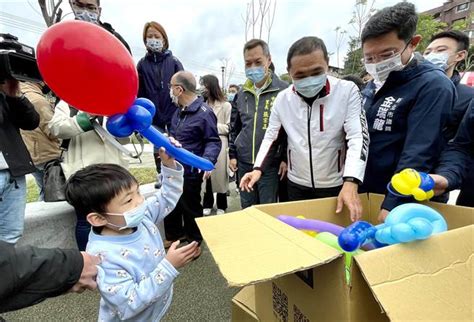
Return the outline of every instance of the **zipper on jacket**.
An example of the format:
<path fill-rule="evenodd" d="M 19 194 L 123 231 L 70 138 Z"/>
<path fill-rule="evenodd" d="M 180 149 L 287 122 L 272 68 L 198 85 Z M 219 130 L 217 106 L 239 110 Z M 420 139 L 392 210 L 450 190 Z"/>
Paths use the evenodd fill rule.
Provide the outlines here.
<path fill-rule="evenodd" d="M 311 181 L 313 189 L 315 189 L 315 184 L 312 157 L 312 152 L 311 133 L 311 127 L 312 107 L 308 105 L 307 114 L 307 131 L 308 135 L 309 155 L 310 167 L 311 177 Z"/>
<path fill-rule="evenodd" d="M 182 119 L 181 117 L 181 113 L 180 111 L 178 118 L 177 126 L 176 129 L 176 133 L 178 133 L 178 131 L 181 125 L 184 124 L 187 117 L 187 115 L 185 115 Z"/>
<path fill-rule="evenodd" d="M 256 163 L 255 162 L 255 153 L 256 129 L 258 113 L 258 107 L 260 94 L 255 97 L 255 103 L 256 103 L 255 107 L 254 120 L 253 135 L 252 154 L 252 164 Z"/>
<path fill-rule="evenodd" d="M 256 163 L 255 162 L 255 151 L 256 131 L 257 121 L 259 100 L 261 95 L 266 94 L 273 92 L 278 91 L 278 89 L 269 89 L 271 90 L 261 92 L 258 96 L 256 93 L 249 92 L 254 95 L 255 99 L 255 103 L 254 122 L 252 138 L 252 164 Z M 246 104 L 247 110 L 247 114 L 249 114 L 248 111 L 248 104 L 247 97 L 245 97 Z"/>
<path fill-rule="evenodd" d="M 340 168 L 342 168 L 341 163 L 341 157 L 342 153 L 340 149 L 338 151 L 338 157 L 337 162 L 338 172 L 341 172 L 342 169 Z"/>
<path fill-rule="evenodd" d="M 156 69 L 158 75 L 159 85 L 158 83 L 159 89 L 163 89 L 164 88 L 163 85 L 162 72 L 160 66 L 157 65 L 157 61 L 156 54 L 157 53 L 153 54 L 154 61 Z"/>
<path fill-rule="evenodd" d="M 324 106 L 322 103 L 320 106 L 320 132 L 323 132 L 324 130 Z"/>
<path fill-rule="evenodd" d="M 292 170 L 292 166 L 291 153 L 291 149 L 289 149 L 288 156 L 289 166 L 290 170 Z"/>

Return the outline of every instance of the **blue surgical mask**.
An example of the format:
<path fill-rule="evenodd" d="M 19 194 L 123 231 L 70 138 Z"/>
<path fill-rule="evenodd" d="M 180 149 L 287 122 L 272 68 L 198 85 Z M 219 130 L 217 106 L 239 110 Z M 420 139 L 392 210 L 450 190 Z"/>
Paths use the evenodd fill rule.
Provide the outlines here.
<path fill-rule="evenodd" d="M 99 15 L 95 12 L 89 11 L 88 10 L 76 9 L 74 12 L 76 19 L 79 20 L 96 24 L 98 24 L 98 19 Z"/>
<path fill-rule="evenodd" d="M 260 82 L 265 78 L 266 72 L 264 67 L 262 66 L 258 66 L 260 67 L 256 67 L 246 68 L 245 73 L 247 78 L 255 84 L 259 83 Z"/>
<path fill-rule="evenodd" d="M 227 97 L 228 102 L 233 102 L 234 99 L 236 94 L 234 93 L 229 93 L 228 92 Z"/>
<path fill-rule="evenodd" d="M 145 216 L 146 208 L 146 202 L 142 202 L 140 205 L 135 208 L 125 212 L 123 214 L 113 213 L 107 213 L 105 214 L 110 215 L 123 216 L 125 221 L 125 226 L 120 226 L 110 223 L 107 224 L 113 227 L 118 228 L 118 230 L 123 230 L 129 228 L 133 228 L 138 227 L 143 220 Z"/>
<path fill-rule="evenodd" d="M 308 98 L 315 97 L 322 89 L 325 85 L 327 80 L 327 74 L 321 74 L 323 75 L 313 76 L 307 77 L 302 79 L 294 80 L 293 83 L 297 92 L 303 96 Z"/>
<path fill-rule="evenodd" d="M 447 70 L 449 66 L 448 64 L 449 56 L 450 56 L 448 52 L 444 52 L 438 53 L 432 52 L 425 56 L 424 57 L 425 59 L 443 70 Z"/>
<path fill-rule="evenodd" d="M 156 52 L 161 52 L 163 49 L 163 43 L 161 39 L 149 38 L 147 38 L 146 41 L 146 45 L 151 51 Z"/>

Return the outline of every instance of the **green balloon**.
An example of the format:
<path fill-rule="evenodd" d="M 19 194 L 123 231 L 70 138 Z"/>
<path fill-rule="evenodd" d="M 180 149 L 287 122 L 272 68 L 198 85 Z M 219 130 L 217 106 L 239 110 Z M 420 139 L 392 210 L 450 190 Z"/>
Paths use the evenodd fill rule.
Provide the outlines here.
<path fill-rule="evenodd" d="M 359 249 L 353 252 L 347 252 L 343 250 L 340 246 L 338 242 L 338 237 L 331 233 L 327 232 L 321 232 L 316 235 L 315 238 L 320 241 L 338 250 L 343 253 L 344 253 L 345 259 L 345 263 L 346 281 L 349 285 L 350 281 L 350 269 L 353 255 L 357 255 L 364 252 L 363 250 Z"/>

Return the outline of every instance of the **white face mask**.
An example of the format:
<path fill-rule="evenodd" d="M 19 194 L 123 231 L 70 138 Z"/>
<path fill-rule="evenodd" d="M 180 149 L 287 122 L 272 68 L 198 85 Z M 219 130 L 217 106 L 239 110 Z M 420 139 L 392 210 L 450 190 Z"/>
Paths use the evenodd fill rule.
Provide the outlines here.
<path fill-rule="evenodd" d="M 98 19 L 99 15 L 95 12 L 90 11 L 81 9 L 76 9 L 75 11 L 74 9 L 74 14 L 77 20 L 79 20 L 96 24 L 98 24 Z"/>
<path fill-rule="evenodd" d="M 110 223 L 107 224 L 115 228 L 118 228 L 118 230 L 123 230 L 129 228 L 133 228 L 138 227 L 143 220 L 145 216 L 146 207 L 146 203 L 142 202 L 140 205 L 135 208 L 125 212 L 123 214 L 115 213 L 106 213 L 107 215 L 122 216 L 123 216 L 126 223 L 125 226 L 120 226 Z"/>
<path fill-rule="evenodd" d="M 403 70 L 404 66 L 401 60 L 401 54 L 394 55 L 395 56 L 385 60 L 378 63 L 369 64 L 365 64 L 366 71 L 374 78 L 374 83 L 384 83 L 392 71 L 396 71 Z"/>
<path fill-rule="evenodd" d="M 172 101 L 175 105 L 179 106 L 178 101 L 178 97 L 173 94 L 173 90 L 171 88 L 170 90 L 170 96 Z"/>
<path fill-rule="evenodd" d="M 163 43 L 161 39 L 151 38 L 147 38 L 146 41 L 146 45 L 151 51 L 156 52 L 161 52 L 163 48 Z"/>

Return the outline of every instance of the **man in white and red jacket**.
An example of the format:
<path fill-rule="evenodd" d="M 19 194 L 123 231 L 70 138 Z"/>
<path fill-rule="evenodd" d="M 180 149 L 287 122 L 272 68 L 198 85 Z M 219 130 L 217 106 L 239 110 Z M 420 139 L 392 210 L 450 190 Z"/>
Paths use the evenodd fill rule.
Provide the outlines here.
<path fill-rule="evenodd" d="M 341 211 L 344 204 L 349 208 L 352 220 L 357 220 L 362 215 L 362 207 L 357 191 L 363 180 L 368 154 L 369 139 L 366 120 L 362 106 L 360 93 L 356 85 L 351 82 L 338 79 L 327 75 L 329 60 L 326 47 L 321 39 L 314 37 L 304 37 L 293 44 L 289 50 L 287 59 L 288 71 L 293 80 L 294 85 L 279 93 L 275 101 L 270 118 L 269 126 L 255 162 L 254 171 L 241 178 L 241 189 L 251 190 L 272 158 L 273 152 L 280 140 L 288 140 L 288 194 L 290 201 L 338 196 L 337 212 Z"/>

